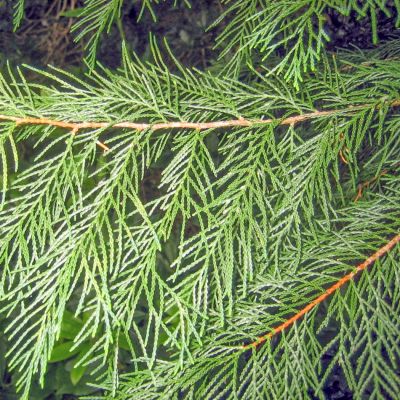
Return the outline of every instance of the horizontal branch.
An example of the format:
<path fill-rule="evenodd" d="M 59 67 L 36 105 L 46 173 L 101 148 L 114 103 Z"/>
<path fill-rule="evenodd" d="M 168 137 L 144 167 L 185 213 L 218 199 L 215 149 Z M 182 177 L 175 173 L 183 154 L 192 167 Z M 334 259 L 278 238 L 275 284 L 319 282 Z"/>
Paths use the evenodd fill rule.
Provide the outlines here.
<path fill-rule="evenodd" d="M 72 122 L 56 120 L 44 118 L 16 117 L 4 115 L 0 115 L 0 120 L 15 122 L 17 126 L 24 125 L 44 125 L 70 129 L 76 133 L 82 129 L 122 128 L 132 129 L 139 131 L 147 130 L 180 129 L 189 129 L 202 130 L 235 127 L 248 127 L 276 123 L 279 125 L 294 125 L 298 123 L 321 117 L 329 116 L 337 114 L 350 113 L 370 106 L 365 104 L 361 105 L 351 106 L 345 109 L 317 111 L 298 115 L 285 118 L 281 120 L 277 119 L 257 119 L 251 120 L 242 118 L 209 122 L 189 122 L 177 121 L 151 124 L 149 123 L 121 122 L 113 124 L 109 122 Z M 400 98 L 390 102 L 390 107 L 396 107 L 400 106 Z"/>
<path fill-rule="evenodd" d="M 272 331 L 260 337 L 255 341 L 249 344 L 242 346 L 242 349 L 247 350 L 251 348 L 255 348 L 259 345 L 295 323 L 299 319 L 311 310 L 316 306 L 324 301 L 328 297 L 339 289 L 347 282 L 355 277 L 360 272 L 368 267 L 381 257 L 390 251 L 396 244 L 400 242 L 400 233 L 394 237 L 385 245 L 368 258 L 362 263 L 357 266 L 354 271 L 351 272 L 340 279 L 334 284 L 324 291 L 325 292 L 308 304 L 297 313 L 283 322 L 283 323 L 272 329 Z"/>

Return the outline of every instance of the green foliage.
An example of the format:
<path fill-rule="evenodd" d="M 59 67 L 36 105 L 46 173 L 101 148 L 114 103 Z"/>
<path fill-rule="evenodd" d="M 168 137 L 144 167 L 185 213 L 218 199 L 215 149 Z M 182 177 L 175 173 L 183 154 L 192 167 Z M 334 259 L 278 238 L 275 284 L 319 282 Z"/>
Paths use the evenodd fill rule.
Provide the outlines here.
<path fill-rule="evenodd" d="M 88 60 L 89 64 L 93 66 L 95 61 L 97 48 L 101 35 L 104 31 L 109 32 L 112 25 L 116 19 L 121 17 L 121 8 L 124 0 L 90 0 L 85 2 L 85 7 L 82 8 L 78 16 L 79 18 L 73 29 L 76 30 L 81 30 L 77 36 L 77 40 L 79 40 L 86 36 L 90 36 L 86 46 L 89 50 Z"/>
<path fill-rule="evenodd" d="M 361 2 L 354 0 L 299 0 L 295 1 L 287 0 L 270 1 L 266 0 L 225 0 L 230 6 L 216 23 L 220 23 L 225 18 L 229 20 L 217 43 L 222 48 L 221 57 L 229 55 L 229 61 L 222 73 L 233 73 L 236 77 L 245 63 L 253 63 L 254 51 L 258 51 L 263 61 L 274 57 L 277 51 L 283 48 L 285 52 L 283 57 L 276 59 L 268 64 L 272 71 L 283 75 L 285 80 L 290 81 L 298 88 L 304 74 L 308 71 L 315 71 L 326 42 L 330 39 L 325 30 L 326 14 L 327 8 L 331 8 L 346 16 L 353 12 L 357 13 L 361 19 L 370 15 L 373 40 L 376 45 L 378 41 L 377 32 L 377 13 L 381 11 L 391 17 L 391 13 L 386 4 L 390 1 L 369 0 Z M 400 14 L 400 4 L 397 0 L 395 4 L 398 15 Z M 400 20 L 397 16 L 395 25 L 399 28 Z"/>
<path fill-rule="evenodd" d="M 354 1 L 235 2 L 220 19 L 231 18 L 219 40 L 234 57 L 218 75 L 181 66 L 167 47 L 168 58 L 175 60 L 176 73 L 172 73 L 152 38 L 152 63 L 145 63 L 123 47 L 123 61 L 119 72 L 99 66 L 84 78 L 54 68 L 43 72 L 29 67 L 0 75 L 0 153 L 1 167 L 0 250 L 0 311 L 4 318 L 8 367 L 16 372 L 16 385 L 22 399 L 29 399 L 36 381 L 45 386 L 54 365 L 69 363 L 68 385 L 91 382 L 92 398 L 143 399 L 273 399 L 324 398 L 324 385 L 338 363 L 355 398 L 395 398 L 400 389 L 399 368 L 400 295 L 399 246 L 290 327 L 256 348 L 242 348 L 295 314 L 400 231 L 400 178 L 396 170 L 400 162 L 400 60 L 400 41 L 396 38 L 368 52 L 341 52 L 335 56 L 324 52 L 323 14 L 328 5 L 347 15 L 352 9 L 362 16 L 386 9 L 383 1 L 367 1 L 362 8 Z M 122 1 L 87 1 L 74 27 L 89 38 L 89 60 L 94 61 L 99 37 L 120 15 Z M 248 125 L 201 129 L 167 126 L 171 122 L 244 121 Z M 272 69 L 268 63 L 253 67 L 254 49 L 278 61 Z M 147 123 L 145 130 L 116 126 L 122 122 Z M 74 131 L 66 122 L 94 123 Z M 297 123 L 284 123 L 288 117 L 312 115 Z M 38 74 L 40 83 L 27 83 L 26 73 Z M 149 179 L 155 180 L 156 192 L 144 190 Z M 360 201 L 354 201 L 358 188 L 366 182 Z M 291 49 L 279 58 L 277 48 Z M 322 361 L 327 352 L 335 353 L 331 359 Z M 158 123 L 168 124 L 164 129 L 155 129 Z M 103 153 L 98 143 L 110 149 Z"/>

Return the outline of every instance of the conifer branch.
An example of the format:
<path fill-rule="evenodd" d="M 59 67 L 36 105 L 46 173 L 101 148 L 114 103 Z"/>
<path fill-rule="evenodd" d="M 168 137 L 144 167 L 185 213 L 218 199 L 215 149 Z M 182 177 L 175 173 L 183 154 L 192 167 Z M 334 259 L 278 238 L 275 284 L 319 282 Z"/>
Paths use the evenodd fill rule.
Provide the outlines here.
<path fill-rule="evenodd" d="M 0 114 L 0 120 L 7 121 L 14 121 L 17 126 L 24 125 L 44 125 L 69 129 L 76 133 L 80 130 L 85 129 L 123 128 L 141 131 L 149 130 L 153 131 L 167 129 L 189 129 L 202 130 L 223 128 L 236 127 L 249 127 L 276 123 L 279 125 L 293 125 L 313 119 L 322 117 L 349 113 L 360 110 L 370 105 L 362 104 L 348 107 L 344 109 L 336 109 L 317 111 L 288 117 L 281 120 L 272 118 L 266 119 L 253 119 L 251 120 L 243 118 L 205 122 L 190 122 L 178 121 L 158 123 L 153 124 L 149 123 L 141 123 L 125 121 L 113 124 L 109 122 L 78 122 L 64 121 L 45 118 L 16 117 Z M 400 98 L 390 102 L 390 107 L 400 107 Z M 376 108 L 379 108 L 380 104 L 376 104 Z"/>
<path fill-rule="evenodd" d="M 400 242 L 400 233 L 394 237 L 385 245 L 378 250 L 363 262 L 357 266 L 355 270 L 347 274 L 332 285 L 322 294 L 308 304 L 297 313 L 276 327 L 270 332 L 260 337 L 255 341 L 249 344 L 242 346 L 242 349 L 247 350 L 251 348 L 256 348 L 256 347 L 292 325 L 299 319 L 306 314 L 316 306 L 321 303 L 332 294 L 342 287 L 347 282 L 355 277 L 359 272 L 364 270 L 392 249 L 396 244 Z"/>
<path fill-rule="evenodd" d="M 340 13 L 354 12 L 361 17 L 383 11 L 383 6 L 371 1 L 361 8 L 356 0 L 318 2 L 308 0 L 265 2 L 258 0 L 233 1 L 217 22 L 230 18 L 217 42 L 223 47 L 220 61 L 212 61 L 205 72 L 183 66 L 169 48 L 159 49 L 156 38 L 149 38 L 149 57 L 133 54 L 124 43 L 119 71 L 100 66 L 84 76 L 54 68 L 49 71 L 28 67 L 43 83 L 30 82 L 20 70 L 0 73 L 0 317 L 7 343 L 7 364 L 22 400 L 31 398 L 37 382 L 52 381 L 47 364 L 62 345 L 89 349 L 82 363 L 88 383 L 103 390 L 104 398 L 127 400 L 184 398 L 219 399 L 261 399 L 321 397 L 338 363 L 355 398 L 395 396 L 400 392 L 398 335 L 400 330 L 397 254 L 400 247 L 400 175 L 394 172 L 399 165 L 400 87 L 400 40 L 394 38 L 373 50 L 324 53 L 326 6 Z M 93 68 L 100 36 L 128 12 L 122 0 L 86 0 L 76 16 L 77 39 L 86 38 L 89 66 Z M 69 313 L 83 323 L 63 337 Z M 376 185 L 384 174 L 389 175 L 363 201 L 357 202 L 365 189 Z M 109 152 L 106 159 L 98 159 L 96 145 Z M 275 345 L 257 346 L 276 335 Z M 77 360 L 67 352 L 68 363 Z M 142 2 L 149 8 L 154 0 Z"/>

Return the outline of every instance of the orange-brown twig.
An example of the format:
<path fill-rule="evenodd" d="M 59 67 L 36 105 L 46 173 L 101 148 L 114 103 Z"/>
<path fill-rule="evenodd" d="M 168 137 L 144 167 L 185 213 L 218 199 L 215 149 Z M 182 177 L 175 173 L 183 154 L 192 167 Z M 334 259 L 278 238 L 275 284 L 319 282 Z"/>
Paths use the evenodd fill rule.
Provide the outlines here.
<path fill-rule="evenodd" d="M 384 169 L 380 174 L 365 182 L 358 185 L 358 189 L 356 197 L 354 198 L 354 202 L 356 202 L 362 197 L 363 189 L 368 187 L 382 176 L 387 174 L 389 170 L 388 169 Z"/>
<path fill-rule="evenodd" d="M 349 163 L 345 157 L 344 158 L 343 151 L 341 150 L 339 150 L 339 155 L 341 159 L 343 162 L 343 163 L 348 164 L 349 164 Z"/>
<path fill-rule="evenodd" d="M 41 118 L 32 118 L 28 117 L 26 118 L 22 118 L 0 115 L 0 120 L 6 120 L 15 122 L 16 126 L 25 125 L 45 125 L 58 127 L 70 129 L 73 136 L 74 136 L 78 133 L 80 129 L 86 128 L 90 128 L 93 126 L 89 126 L 85 123 L 76 123 L 66 122 Z M 106 152 L 111 149 L 101 141 L 96 141 L 96 144 L 100 147 Z"/>
<path fill-rule="evenodd" d="M 185 122 L 177 121 L 151 124 L 147 123 L 124 122 L 113 124 L 106 122 L 73 122 L 61 121 L 44 118 L 31 118 L 29 117 L 23 118 L 0 115 L 0 120 L 4 120 L 15 121 L 17 125 L 44 125 L 53 126 L 70 129 L 98 129 L 110 127 L 111 128 L 125 128 L 139 131 L 148 130 L 175 129 L 173 128 L 188 129 L 192 129 L 201 130 L 242 126 L 251 126 L 263 124 L 270 124 L 277 121 L 273 119 L 265 119 L 249 120 L 242 118 L 231 120 L 198 123 L 194 122 Z M 322 116 L 326 116 L 341 112 L 337 110 L 319 111 L 287 118 L 281 121 L 279 125 L 292 125 L 299 122 Z M 354 110 L 350 109 L 343 112 Z"/>
<path fill-rule="evenodd" d="M 77 130 L 86 129 L 117 128 L 125 128 L 139 131 L 150 130 L 175 129 L 173 128 L 202 130 L 232 127 L 264 125 L 275 123 L 282 125 L 294 125 L 298 123 L 317 118 L 336 114 L 349 113 L 365 108 L 367 105 L 357 105 L 345 109 L 317 111 L 285 118 L 281 120 L 273 119 L 256 119 L 250 120 L 243 118 L 209 122 L 188 122 L 178 121 L 158 123 L 153 124 L 149 123 L 123 122 L 113 124 L 109 122 L 78 122 L 62 121 L 45 118 L 17 117 L 4 115 L 0 115 L 0 120 L 7 121 L 13 121 L 18 125 L 45 125 Z M 390 103 L 391 108 L 400 106 L 400 99 L 396 99 Z"/>
<path fill-rule="evenodd" d="M 100 141 L 96 141 L 96 144 L 100 147 L 105 151 L 107 151 L 111 149 L 106 145 Z M 75 126 L 71 131 L 71 135 L 75 136 L 78 132 L 79 128 Z"/>
<path fill-rule="evenodd" d="M 247 350 L 251 348 L 255 348 L 259 345 L 295 323 L 299 319 L 315 307 L 340 288 L 347 282 L 352 279 L 361 271 L 362 271 L 372 264 L 381 257 L 390 251 L 396 244 L 400 242 L 400 233 L 394 237 L 385 245 L 368 258 L 362 263 L 357 266 L 354 271 L 351 272 L 340 279 L 334 284 L 328 288 L 325 292 L 309 303 L 297 313 L 283 322 L 283 323 L 272 329 L 272 331 L 260 337 L 255 341 L 249 344 L 242 346 L 242 349 Z"/>
<path fill-rule="evenodd" d="M 362 196 L 363 190 L 368 187 L 375 182 L 381 177 L 387 174 L 394 169 L 400 166 L 400 163 L 397 163 L 394 167 L 385 169 L 381 171 L 378 175 L 367 181 L 358 185 L 358 189 L 356 197 L 354 198 L 354 202 L 357 202 Z"/>
<path fill-rule="evenodd" d="M 366 105 L 358 105 L 345 108 L 347 109 L 317 111 L 285 118 L 281 120 L 271 119 L 259 119 L 249 120 L 241 117 L 237 119 L 208 122 L 200 122 L 202 123 L 176 121 L 151 124 L 150 123 L 122 122 L 114 124 L 107 122 L 79 122 L 63 121 L 46 118 L 22 117 L 17 117 L 0 114 L 0 120 L 5 121 L 11 121 L 15 122 L 17 126 L 24 125 L 45 125 L 69 129 L 75 134 L 82 129 L 120 128 L 125 128 L 139 131 L 148 130 L 175 129 L 173 128 L 184 129 L 191 129 L 202 130 L 232 127 L 264 125 L 275 123 L 279 125 L 289 125 L 293 126 L 298 123 L 320 117 L 352 112 L 366 107 Z M 400 106 L 400 99 L 396 99 L 390 103 L 391 108 Z M 103 143 L 97 140 L 96 144 L 106 151 L 110 148 Z"/>
<path fill-rule="evenodd" d="M 343 147 L 346 152 L 349 152 L 349 150 L 347 146 L 343 146 L 343 144 L 342 144 L 342 148 L 339 151 L 339 155 L 341 159 L 345 164 L 349 164 L 346 158 L 343 153 L 343 149 L 342 151 Z M 344 140 L 344 134 L 342 133 L 340 133 L 339 138 L 340 141 L 343 142 Z"/>
<path fill-rule="evenodd" d="M 282 125 L 292 125 L 309 120 L 320 117 L 352 112 L 366 107 L 366 105 L 359 105 L 340 110 L 331 110 L 317 111 L 285 118 L 281 120 L 271 119 L 259 119 L 249 120 L 241 117 L 237 119 L 198 123 L 177 121 L 151 124 L 149 123 L 123 122 L 114 124 L 107 122 L 79 122 L 63 121 L 46 118 L 22 117 L 17 117 L 0 114 L 0 120 L 7 121 L 14 121 L 17 126 L 24 125 L 45 125 L 69 129 L 76 134 L 79 130 L 84 129 L 119 128 L 125 128 L 139 131 L 148 130 L 175 129 L 173 128 L 202 130 L 232 127 L 264 125 L 275 123 Z M 400 106 L 400 98 L 391 102 L 391 107 L 396 107 Z M 109 150 L 108 146 L 97 140 L 97 144 L 105 150 Z"/>

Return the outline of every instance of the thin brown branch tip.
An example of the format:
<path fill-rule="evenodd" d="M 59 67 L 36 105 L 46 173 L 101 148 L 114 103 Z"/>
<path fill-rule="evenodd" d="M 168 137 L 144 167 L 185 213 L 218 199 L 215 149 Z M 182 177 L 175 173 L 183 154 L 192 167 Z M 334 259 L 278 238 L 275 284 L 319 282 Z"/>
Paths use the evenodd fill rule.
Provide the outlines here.
<path fill-rule="evenodd" d="M 242 346 L 243 351 L 253 348 L 255 348 L 259 345 L 292 325 L 316 306 L 324 301 L 328 297 L 339 289 L 347 282 L 354 278 L 357 274 L 364 270 L 392 249 L 396 244 L 400 242 L 400 232 L 388 242 L 355 268 L 356 269 L 341 278 L 327 289 L 319 296 L 309 303 L 293 316 L 287 319 L 282 323 L 274 328 L 268 333 L 259 337 L 253 342 Z"/>

